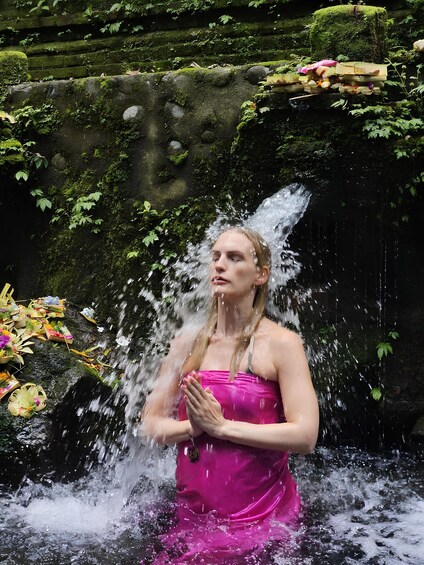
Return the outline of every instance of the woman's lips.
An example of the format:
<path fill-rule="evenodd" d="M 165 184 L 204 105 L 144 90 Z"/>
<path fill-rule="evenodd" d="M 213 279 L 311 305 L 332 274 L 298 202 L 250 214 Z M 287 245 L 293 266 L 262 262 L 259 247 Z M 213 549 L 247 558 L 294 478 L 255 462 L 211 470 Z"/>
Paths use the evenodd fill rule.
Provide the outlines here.
<path fill-rule="evenodd" d="M 219 276 L 216 276 L 212 278 L 212 284 L 220 285 L 225 284 L 229 282 L 228 280 L 224 278 Z"/>

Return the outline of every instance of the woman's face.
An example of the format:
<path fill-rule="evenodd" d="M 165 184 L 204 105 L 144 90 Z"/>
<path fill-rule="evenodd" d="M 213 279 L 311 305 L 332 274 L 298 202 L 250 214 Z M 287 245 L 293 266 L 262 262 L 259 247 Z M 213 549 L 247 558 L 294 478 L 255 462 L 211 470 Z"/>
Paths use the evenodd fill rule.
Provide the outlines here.
<path fill-rule="evenodd" d="M 257 260 L 253 245 L 249 239 L 243 234 L 235 230 L 228 230 L 220 235 L 212 249 L 212 258 L 210 270 L 210 279 L 213 292 L 214 295 L 232 299 L 242 298 L 251 295 L 253 302 L 256 286 L 265 282 L 268 277 L 268 268 L 264 266 L 261 270 L 257 265 Z"/>

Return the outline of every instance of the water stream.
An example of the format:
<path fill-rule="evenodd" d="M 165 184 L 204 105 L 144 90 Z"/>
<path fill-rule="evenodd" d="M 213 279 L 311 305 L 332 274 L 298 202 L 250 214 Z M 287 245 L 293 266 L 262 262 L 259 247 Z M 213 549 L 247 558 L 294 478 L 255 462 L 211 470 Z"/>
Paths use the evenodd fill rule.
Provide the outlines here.
<path fill-rule="evenodd" d="M 134 420 L 143 397 L 153 384 L 158 362 L 171 336 L 177 332 L 182 323 L 196 327 L 202 320 L 203 305 L 210 295 L 204 274 L 209 256 L 210 244 L 229 222 L 240 222 L 260 231 L 272 248 L 273 268 L 268 309 L 283 322 L 289 322 L 301 330 L 298 314 L 281 297 L 288 282 L 295 280 L 301 268 L 300 258 L 289 246 L 287 238 L 306 210 L 311 195 L 301 186 L 292 184 L 265 201 L 252 216 L 222 215 L 210 228 L 203 243 L 197 246 L 189 245 L 186 257 L 167 270 L 159 300 L 147 286 L 139 289 L 139 299 L 151 309 L 151 343 L 136 343 L 135 328 L 128 321 L 136 312 L 129 312 L 125 299 L 125 288 L 120 294 L 122 318 L 117 338 L 121 366 L 132 351 L 131 363 L 127 363 L 124 388 L 120 393 L 127 403 L 128 431 L 111 453 L 102 453 L 102 462 L 79 481 L 57 484 L 46 478 L 37 484 L 25 479 L 17 491 L 3 489 L 0 504 L 0 563 L 11 565 L 43 564 L 114 565 L 148 564 L 159 533 L 164 531 L 172 518 L 175 462 L 175 448 L 158 449 L 139 438 Z M 253 558 L 249 563 L 303 564 L 421 564 L 424 553 L 424 463 L 418 456 L 396 452 L 371 453 L 360 449 L 319 447 L 312 456 L 291 456 L 291 469 L 300 489 L 305 506 L 299 531 L 294 532 L 289 547 L 271 546 L 266 557 Z M 322 360 L 323 351 L 309 351 L 312 366 Z M 329 392 L 328 402 L 336 401 L 337 394 Z M 296 298 L 297 304 L 308 291 L 299 292 Z M 140 283 L 128 280 L 128 286 Z M 140 351 L 134 359 L 134 350 Z"/>

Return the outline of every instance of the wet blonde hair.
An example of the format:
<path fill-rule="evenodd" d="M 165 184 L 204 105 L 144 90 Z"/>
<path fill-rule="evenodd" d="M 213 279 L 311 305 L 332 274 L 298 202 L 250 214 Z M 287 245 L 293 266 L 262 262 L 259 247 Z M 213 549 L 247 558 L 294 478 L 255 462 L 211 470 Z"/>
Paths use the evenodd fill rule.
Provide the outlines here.
<path fill-rule="evenodd" d="M 268 291 L 268 279 L 263 285 L 257 286 L 253 302 L 252 311 L 243 330 L 238 338 L 230 364 L 230 379 L 234 378 L 239 369 L 242 357 L 247 348 L 251 338 L 258 326 L 260 321 L 264 314 Z M 207 322 L 198 334 L 194 342 L 192 350 L 186 359 L 183 366 L 183 372 L 189 372 L 199 368 L 204 357 L 211 337 L 216 329 L 217 321 L 217 314 L 218 310 L 217 306 L 218 296 L 212 302 Z M 224 231 L 223 233 L 234 231 L 243 235 L 252 243 L 254 250 L 254 260 L 259 271 L 266 266 L 271 268 L 271 253 L 268 245 L 259 233 L 248 228 L 236 226 Z"/>

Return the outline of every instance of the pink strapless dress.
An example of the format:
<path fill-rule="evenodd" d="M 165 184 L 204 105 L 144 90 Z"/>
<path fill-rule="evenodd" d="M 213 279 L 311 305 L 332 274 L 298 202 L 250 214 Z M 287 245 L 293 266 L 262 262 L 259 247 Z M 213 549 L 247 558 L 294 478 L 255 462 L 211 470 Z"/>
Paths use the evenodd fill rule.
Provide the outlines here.
<path fill-rule="evenodd" d="M 288 538 L 288 525 L 295 523 L 299 514 L 300 500 L 296 485 L 288 469 L 288 452 L 255 448 L 217 439 L 204 434 L 194 440 L 199 452 L 198 462 L 191 462 L 189 457 L 191 442 L 181 442 L 178 447 L 176 476 L 177 496 L 177 525 L 161 538 L 166 549 L 154 563 L 203 563 L 208 565 L 217 564 L 242 563 L 236 559 L 256 548 L 261 548 L 268 540 Z M 202 371 L 202 387 L 209 387 L 220 404 L 226 419 L 262 424 L 284 422 L 284 414 L 278 383 L 247 373 L 239 372 L 231 382 L 228 371 Z M 186 420 L 185 400 L 181 399 L 179 406 L 179 420 Z"/>

